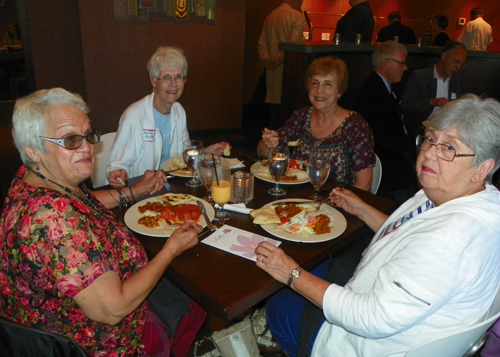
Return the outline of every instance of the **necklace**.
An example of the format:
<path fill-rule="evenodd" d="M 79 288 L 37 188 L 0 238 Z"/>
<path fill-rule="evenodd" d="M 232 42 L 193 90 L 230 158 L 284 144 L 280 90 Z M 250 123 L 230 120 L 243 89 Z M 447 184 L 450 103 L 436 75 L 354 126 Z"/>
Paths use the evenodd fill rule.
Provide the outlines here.
<path fill-rule="evenodd" d="M 34 171 L 30 168 L 28 169 L 40 178 L 46 181 L 46 182 L 50 182 L 60 187 L 63 191 L 76 197 L 81 201 L 87 206 L 90 206 L 93 210 L 99 214 L 99 216 L 103 216 L 107 213 L 102 210 L 101 206 L 88 189 L 83 183 L 79 184 L 78 186 L 83 193 L 85 197 L 81 196 L 67 187 L 60 184 L 46 177 L 42 174 Z"/>

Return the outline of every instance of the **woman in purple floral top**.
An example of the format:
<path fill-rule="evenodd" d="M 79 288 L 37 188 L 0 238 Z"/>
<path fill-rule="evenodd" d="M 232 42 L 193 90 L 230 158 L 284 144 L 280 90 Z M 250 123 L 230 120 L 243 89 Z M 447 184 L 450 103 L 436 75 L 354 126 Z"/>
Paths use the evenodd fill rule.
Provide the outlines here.
<path fill-rule="evenodd" d="M 331 164 L 330 178 L 338 182 L 349 184 L 367 191 L 371 188 L 373 176 L 373 169 L 375 165 L 374 142 L 372 132 L 364 118 L 358 113 L 344 109 L 338 105 L 338 100 L 347 88 L 348 73 L 346 65 L 342 60 L 329 57 L 322 57 L 314 61 L 309 67 L 306 74 L 306 86 L 312 106 L 295 111 L 290 119 L 277 131 L 265 129 L 258 147 L 258 154 L 263 157 L 267 156 L 269 149 L 283 143 L 278 137 L 288 142 L 300 140 L 301 145 L 295 148 L 293 158 L 301 160 L 308 160 L 313 153 L 322 157 L 330 158 Z"/>
<path fill-rule="evenodd" d="M 108 209 L 146 194 L 157 192 L 163 185 L 163 177 L 148 170 L 139 183 L 132 187 L 91 192 L 82 184 L 93 172 L 94 144 L 100 140 L 100 131 L 92 130 L 87 107 L 81 98 L 60 88 L 36 92 L 16 102 L 13 119 L 13 136 L 25 166 L 21 167 L 11 185 L 0 220 L 0 315 L 15 322 L 72 338 L 91 356 L 169 355 L 179 337 L 177 333 L 195 335 L 203 321 L 205 314 L 198 306 L 189 305 L 191 322 L 181 321 L 175 336 L 169 336 L 164 325 L 158 320 L 146 300 L 173 259 L 198 242 L 197 235 L 201 227 L 187 222 L 172 234 L 161 251 L 149 263 L 144 249 L 127 228 Z M 185 345 L 176 356 L 188 355 Z"/>

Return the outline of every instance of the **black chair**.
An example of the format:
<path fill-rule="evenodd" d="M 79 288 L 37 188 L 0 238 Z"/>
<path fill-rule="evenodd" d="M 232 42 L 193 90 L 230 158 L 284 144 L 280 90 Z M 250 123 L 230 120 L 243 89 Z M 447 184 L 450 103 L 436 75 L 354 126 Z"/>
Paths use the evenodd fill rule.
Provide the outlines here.
<path fill-rule="evenodd" d="M 21 325 L 0 317 L 0 346 L 1 356 L 6 357 L 89 357 L 85 352 L 74 340 L 55 334 L 50 333 L 37 329 Z"/>

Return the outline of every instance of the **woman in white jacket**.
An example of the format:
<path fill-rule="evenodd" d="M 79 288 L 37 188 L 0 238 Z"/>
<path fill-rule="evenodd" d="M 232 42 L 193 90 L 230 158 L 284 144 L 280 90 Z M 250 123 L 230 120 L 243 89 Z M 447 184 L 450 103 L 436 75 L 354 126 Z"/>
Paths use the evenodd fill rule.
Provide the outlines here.
<path fill-rule="evenodd" d="M 334 189 L 331 195 L 334 203 L 339 207 L 363 220 L 376 233 L 350 280 L 344 286 L 330 283 L 335 279 L 335 271 L 324 269 L 326 280 L 302 270 L 296 262 L 279 248 L 263 242 L 256 248 L 257 265 L 279 281 L 285 283 L 323 311 L 316 321 L 301 313 L 305 306 L 305 300 L 287 288 L 274 296 L 267 302 L 267 319 L 273 336 L 288 356 L 340 356 L 345 357 L 368 356 L 404 356 L 412 347 L 464 327 L 471 326 L 483 320 L 500 287 L 500 194 L 490 181 L 500 162 L 500 104 L 491 98 L 483 100 L 473 95 L 467 95 L 442 107 L 432 116 L 416 161 L 416 169 L 422 190 L 401 206 L 389 217 L 364 202 L 350 190 Z M 313 332 L 304 342 L 302 332 Z"/>
<path fill-rule="evenodd" d="M 115 187 L 122 187 L 129 177 L 141 176 L 146 170 L 158 170 L 163 162 L 168 159 L 182 154 L 183 143 L 190 139 L 187 129 L 186 114 L 181 104 L 177 102 L 183 92 L 186 81 L 187 71 L 187 61 L 181 49 L 172 47 L 159 47 L 149 61 L 147 65 L 153 92 L 142 99 L 134 103 L 127 108 L 121 117 L 114 144 L 110 154 L 106 171 L 111 185 Z M 205 152 L 222 155 L 224 149 L 230 143 L 222 142 L 206 147 Z M 157 171 L 158 179 L 166 182 L 166 177 L 162 172 Z"/>

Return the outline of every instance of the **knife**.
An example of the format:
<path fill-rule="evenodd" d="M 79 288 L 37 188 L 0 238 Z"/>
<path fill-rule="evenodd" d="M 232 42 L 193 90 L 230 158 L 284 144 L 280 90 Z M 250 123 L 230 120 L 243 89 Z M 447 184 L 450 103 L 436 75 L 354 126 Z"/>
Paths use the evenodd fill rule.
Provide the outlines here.
<path fill-rule="evenodd" d="M 212 223 L 210 219 L 209 219 L 204 206 L 202 202 L 197 200 L 196 201 L 196 202 L 202 213 L 204 217 L 207 224 L 207 228 L 212 231 L 217 229 L 217 227 Z"/>
<path fill-rule="evenodd" d="M 271 204 L 274 206 L 285 205 L 290 203 L 297 204 L 309 204 L 313 205 L 319 203 L 315 201 L 285 201 L 283 202 L 276 202 Z"/>

